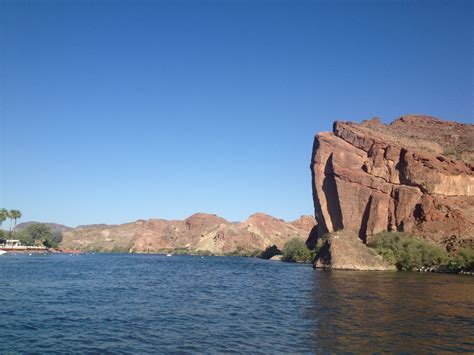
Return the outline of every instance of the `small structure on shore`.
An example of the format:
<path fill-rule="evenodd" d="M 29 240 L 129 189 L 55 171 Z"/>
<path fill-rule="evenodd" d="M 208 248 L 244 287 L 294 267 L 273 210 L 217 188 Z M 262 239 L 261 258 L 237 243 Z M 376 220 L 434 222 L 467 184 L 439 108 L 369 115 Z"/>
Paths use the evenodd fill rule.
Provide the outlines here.
<path fill-rule="evenodd" d="M 22 246 L 19 240 L 9 239 L 11 240 L 6 240 L 4 244 L 1 246 L 4 248 L 14 248 L 25 247 L 23 246 Z"/>
<path fill-rule="evenodd" d="M 4 242 L 4 244 L 0 244 L 0 250 L 7 251 L 27 251 L 25 250 L 32 251 L 44 251 L 49 250 L 44 246 L 28 246 L 22 245 L 20 241 L 18 240 L 13 239 L 9 239 Z"/>

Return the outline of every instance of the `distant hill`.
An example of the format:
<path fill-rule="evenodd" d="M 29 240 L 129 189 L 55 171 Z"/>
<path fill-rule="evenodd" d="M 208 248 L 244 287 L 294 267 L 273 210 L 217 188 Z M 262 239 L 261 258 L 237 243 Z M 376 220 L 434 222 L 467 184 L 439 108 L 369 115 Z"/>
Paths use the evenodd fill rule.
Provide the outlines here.
<path fill-rule="evenodd" d="M 66 249 L 79 249 L 87 251 L 95 251 L 112 252 L 116 251 L 127 252 L 168 252 L 226 254 L 236 253 L 243 254 L 266 250 L 264 249 L 269 246 L 274 245 L 281 249 L 286 242 L 295 237 L 306 240 L 315 223 L 314 216 L 303 216 L 298 220 L 289 222 L 261 213 L 256 213 L 243 222 L 230 222 L 216 215 L 197 213 L 183 220 L 165 220 L 161 219 L 139 220 L 134 222 L 118 225 L 94 225 L 82 226 L 64 231 L 61 246 Z"/>
<path fill-rule="evenodd" d="M 33 224 L 40 223 L 49 226 L 53 232 L 59 232 L 63 233 L 72 229 L 74 228 L 72 228 L 61 224 L 51 223 L 45 223 L 33 221 L 27 221 L 29 222 L 24 222 L 19 224 L 16 226 L 16 230 L 19 231 L 26 229 L 29 226 Z"/>

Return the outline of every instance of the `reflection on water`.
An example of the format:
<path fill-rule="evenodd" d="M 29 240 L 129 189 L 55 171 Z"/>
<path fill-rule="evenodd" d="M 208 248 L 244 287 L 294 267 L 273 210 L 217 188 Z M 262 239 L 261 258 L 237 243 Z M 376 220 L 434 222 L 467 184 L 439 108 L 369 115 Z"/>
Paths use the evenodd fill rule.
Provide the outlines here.
<path fill-rule="evenodd" d="M 306 353 L 355 351 L 420 352 L 474 351 L 474 277 L 463 276 L 404 273 L 328 272 L 313 270 L 311 266 L 267 261 L 250 258 L 137 255 L 71 255 L 10 255 L 0 257 L 0 352 L 119 353 Z"/>
<path fill-rule="evenodd" d="M 313 349 L 345 351 L 387 351 L 391 352 L 414 351 L 474 351 L 474 281 L 472 277 L 436 274 L 353 272 L 335 271 L 329 272 L 317 271 L 314 277 L 313 307 L 308 310 L 308 317 L 312 318 L 316 324 L 312 340 Z"/>

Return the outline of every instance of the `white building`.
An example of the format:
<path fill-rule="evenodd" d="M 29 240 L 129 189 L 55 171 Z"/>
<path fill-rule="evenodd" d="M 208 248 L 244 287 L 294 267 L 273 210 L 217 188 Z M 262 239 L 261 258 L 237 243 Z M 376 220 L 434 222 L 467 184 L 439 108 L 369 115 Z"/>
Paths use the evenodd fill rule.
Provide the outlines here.
<path fill-rule="evenodd" d="M 2 246 L 5 248 L 19 248 L 24 247 L 21 244 L 19 240 L 9 239 L 11 240 L 6 240 L 4 245 Z"/>

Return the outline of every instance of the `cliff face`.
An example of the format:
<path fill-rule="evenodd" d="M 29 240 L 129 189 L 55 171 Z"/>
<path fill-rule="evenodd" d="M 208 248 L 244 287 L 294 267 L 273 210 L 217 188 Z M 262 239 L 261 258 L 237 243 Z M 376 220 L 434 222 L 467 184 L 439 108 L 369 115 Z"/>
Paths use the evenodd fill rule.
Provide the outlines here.
<path fill-rule="evenodd" d="M 165 220 L 159 219 L 143 220 L 121 225 L 104 225 L 82 226 L 64 233 L 61 247 L 65 249 L 77 249 L 95 251 L 153 252 L 179 250 L 190 252 L 209 252 L 215 254 L 221 254 L 233 252 L 240 250 L 249 251 L 262 250 L 271 245 L 277 245 L 280 249 L 289 240 L 295 237 L 305 239 L 315 224 L 314 218 L 305 215 L 293 222 L 286 222 L 261 213 L 254 214 L 242 223 L 232 223 L 216 215 L 197 213 L 184 220 Z"/>
<path fill-rule="evenodd" d="M 378 118 L 360 123 L 335 121 L 332 133 L 322 132 L 315 136 L 311 165 L 317 232 L 307 241 L 310 246 L 316 242 L 316 236 L 343 230 L 357 236 L 364 242 L 379 231 L 388 230 L 410 232 L 453 250 L 462 245 L 473 245 L 474 229 L 474 125 L 443 121 L 429 116 L 404 116 L 387 125 L 382 124 Z"/>

